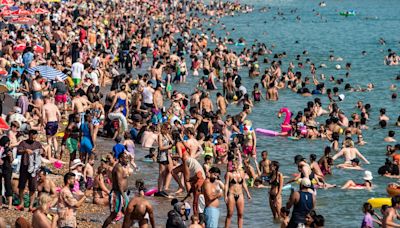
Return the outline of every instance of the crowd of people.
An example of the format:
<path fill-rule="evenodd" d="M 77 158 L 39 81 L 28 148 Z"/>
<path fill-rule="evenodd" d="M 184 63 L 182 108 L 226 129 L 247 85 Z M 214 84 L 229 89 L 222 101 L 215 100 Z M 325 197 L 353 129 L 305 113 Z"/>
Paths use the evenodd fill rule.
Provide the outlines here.
<path fill-rule="evenodd" d="M 0 139 L 1 169 L 0 178 L 5 187 L 0 203 L 6 202 L 8 209 L 33 211 L 31 227 L 77 227 L 76 210 L 86 202 L 110 207 L 110 215 L 103 221 L 103 228 L 122 220 L 122 227 L 130 227 L 137 222 L 141 228 L 165 223 L 166 227 L 220 227 L 219 218 L 224 217 L 225 227 L 229 227 L 236 208 L 238 227 L 243 227 L 246 199 L 252 198 L 249 188 L 268 189 L 268 199 L 273 219 L 280 222 L 282 227 L 324 227 L 325 217 L 315 211 L 317 203 L 316 189 L 335 188 L 338 184 L 327 183 L 326 176 L 333 175 L 333 169 L 365 170 L 362 184 L 352 180 L 340 184 L 342 189 L 374 189 L 372 172 L 363 169 L 370 162 L 356 147 L 364 146 L 363 131 L 368 129 L 371 105 L 360 100 L 356 105 L 357 111 L 348 115 L 339 107 L 347 93 L 371 91 L 375 86 L 371 83 L 364 88 L 353 86 L 344 80 L 350 76 L 351 63 L 346 64 L 346 78 L 324 77 L 305 51 L 290 61 L 285 52 L 276 53 L 265 44 L 257 41 L 248 46 L 245 38 L 234 40 L 224 24 L 219 21 L 220 17 L 252 12 L 251 6 L 230 2 L 215 1 L 205 4 L 200 1 L 106 0 L 102 1 L 22 2 L 14 4 L 20 10 L 34 11 L 40 7 L 49 11 L 38 16 L 38 23 L 33 25 L 17 25 L 0 18 L 2 38 L 1 42 L 0 67 L 10 73 L 5 84 L 9 95 L 15 99 L 15 106 L 10 113 L 4 113 L 9 127 Z M 293 113 L 283 135 L 294 140 L 315 139 L 331 141 L 319 156 L 310 154 L 308 159 L 299 154 L 293 158 L 299 172 L 288 178 L 282 173 L 280 161 L 269 158 L 268 148 L 259 148 L 257 143 L 260 139 L 250 118 L 256 103 L 280 100 L 280 90 L 288 90 L 305 97 L 319 95 L 329 97 L 329 104 L 324 104 L 318 96 L 307 102 L 303 110 Z M 143 180 L 135 177 L 140 170 L 137 151 L 149 151 L 142 161 L 159 164 L 157 189 L 147 189 Z M 149 196 L 161 197 L 171 201 L 173 208 L 168 214 L 167 221 L 155 221 L 154 206 L 149 200 Z M 395 164 L 385 164 L 377 173 L 388 176 L 399 176 L 399 145 L 387 147 L 387 155 L 393 158 Z M 391 207 L 382 208 L 383 217 L 375 220 L 382 225 L 393 226 L 400 200 L 394 196 Z M 394 122 L 386 114 L 386 110 L 382 107 L 379 118 L 380 128 L 385 129 L 387 125 L 400 126 L 400 117 Z M 45 64 L 60 72 L 59 76 L 50 78 L 38 69 L 32 73 L 29 69 Z M 371 227 L 373 211 L 371 205 L 365 204 L 363 227 Z M 104 148 L 98 137 L 115 141 L 113 148 Z M 221 26 L 227 36 L 218 38 L 212 26 Z M 195 81 L 190 92 L 179 91 L 181 85 Z M 220 199 L 224 199 L 227 210 L 226 216 L 220 216 Z M 384 142 L 396 142 L 395 131 L 390 130 Z M 391 52 L 385 62 L 391 66 L 399 59 Z M 231 113 L 229 105 L 242 106 L 240 113 Z M 245 85 L 248 80 L 258 80 L 251 91 Z M 285 201 L 282 196 L 284 189 L 292 189 L 289 198 Z M 136 179 L 136 193 L 131 193 L 132 178 Z M 27 46 L 22 52 L 15 50 L 21 43 Z M 339 58 L 331 55 L 329 61 L 336 62 Z M 170 188 L 174 181 L 178 187 L 175 191 Z M 248 77 L 239 74 L 248 69 Z M 284 63 L 289 64 L 286 72 L 282 68 Z M 54 178 L 60 171 L 64 178 Z M 317 119 L 326 118 L 322 124 Z M 343 163 L 336 162 L 343 156 Z"/>

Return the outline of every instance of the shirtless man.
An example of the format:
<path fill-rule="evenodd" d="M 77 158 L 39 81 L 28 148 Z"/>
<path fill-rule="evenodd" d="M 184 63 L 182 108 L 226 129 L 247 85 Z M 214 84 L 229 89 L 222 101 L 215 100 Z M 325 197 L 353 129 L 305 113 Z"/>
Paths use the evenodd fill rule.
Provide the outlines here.
<path fill-rule="evenodd" d="M 224 192 L 221 188 L 218 181 L 220 173 L 220 169 L 216 167 L 212 167 L 209 171 L 210 176 L 205 180 L 203 186 L 202 185 L 202 190 L 205 200 L 205 206 L 206 206 L 204 211 L 206 223 L 206 228 L 211 228 L 218 227 L 218 224 L 220 212 L 218 206 L 219 208 L 219 198 L 223 197 Z"/>
<path fill-rule="evenodd" d="M 73 96 L 72 103 L 72 109 L 73 113 L 77 113 L 80 114 L 81 123 L 84 122 L 84 117 L 86 109 L 92 104 L 86 99 L 81 97 L 79 93 L 75 93 L 77 94 L 71 94 L 72 98 Z"/>
<path fill-rule="evenodd" d="M 109 195 L 111 206 L 110 204 L 110 209 L 111 213 L 104 223 L 102 227 L 107 228 L 110 223 L 116 218 L 121 216 L 126 207 L 128 203 L 128 198 L 126 194 L 127 189 L 128 185 L 128 173 L 125 167 L 127 167 L 128 163 L 128 155 L 124 152 L 119 155 L 119 161 L 114 167 L 112 171 L 112 189 Z"/>
<path fill-rule="evenodd" d="M 275 87 L 274 83 L 270 83 L 268 88 L 267 91 L 266 98 L 267 100 L 276 101 L 279 99 L 278 92 L 277 88 Z"/>
<path fill-rule="evenodd" d="M 260 154 L 262 155 L 262 159 L 259 163 L 259 165 L 258 174 L 263 182 L 265 182 L 269 180 L 270 172 L 270 166 L 271 162 L 268 158 L 268 152 L 266 151 L 264 151 Z"/>
<path fill-rule="evenodd" d="M 400 196 L 393 196 L 391 200 L 392 206 L 387 209 L 383 216 L 382 223 L 382 227 L 385 228 L 400 227 L 400 224 L 395 223 L 394 220 L 395 219 L 400 217 L 397 211 L 399 208 L 400 210 Z"/>
<path fill-rule="evenodd" d="M 50 99 L 47 95 L 44 99 L 44 106 L 42 107 L 42 111 L 43 127 L 44 125 L 46 131 L 47 143 L 51 146 L 53 146 L 55 152 L 59 151 L 58 150 L 58 143 L 56 138 L 55 135 L 57 133 L 58 127 L 58 123 L 61 119 L 61 115 L 58 108 Z"/>
<path fill-rule="evenodd" d="M 164 104 L 162 92 L 163 89 L 159 83 L 156 87 L 156 89 L 153 95 L 153 100 L 155 109 L 159 111 L 161 111 L 163 107 Z"/>
<path fill-rule="evenodd" d="M 190 99 L 190 107 L 192 108 L 194 107 L 199 108 L 200 101 L 200 97 L 202 93 L 201 91 L 196 88 L 195 91 L 195 93 L 193 93 Z"/>
<path fill-rule="evenodd" d="M 140 191 L 139 196 L 137 197 L 133 197 L 130 201 L 125 211 L 125 216 L 123 222 L 122 228 L 130 228 L 136 221 L 139 223 L 139 227 L 141 228 L 145 228 L 149 227 L 148 224 L 148 218 L 147 220 L 146 215 L 147 213 L 150 220 L 151 228 L 155 228 L 155 223 L 154 219 L 153 208 L 149 201 L 147 201 L 144 197 L 143 191 Z"/>
<path fill-rule="evenodd" d="M 202 148 L 200 143 L 196 140 L 195 136 L 195 132 L 193 128 L 187 128 L 186 131 L 187 137 L 188 135 L 188 140 L 185 142 L 184 143 L 185 146 L 188 150 L 190 157 L 197 158 L 200 154 L 202 152 Z"/>
<path fill-rule="evenodd" d="M 150 128 L 143 133 L 142 140 L 142 147 L 145 148 L 150 148 L 157 144 L 158 137 L 158 133 L 156 131 L 155 127 L 151 126 L 150 127 Z"/>
<path fill-rule="evenodd" d="M 205 96 L 200 102 L 200 113 L 201 113 L 208 112 L 206 113 L 213 111 L 213 105 L 211 99 L 209 98 L 209 94 L 210 93 L 206 92 Z"/>
<path fill-rule="evenodd" d="M 217 101 L 216 99 L 217 106 L 219 111 L 220 109 L 221 114 L 224 115 L 225 115 L 227 111 L 226 110 L 227 104 L 226 100 L 221 93 L 218 92 L 217 95 Z"/>

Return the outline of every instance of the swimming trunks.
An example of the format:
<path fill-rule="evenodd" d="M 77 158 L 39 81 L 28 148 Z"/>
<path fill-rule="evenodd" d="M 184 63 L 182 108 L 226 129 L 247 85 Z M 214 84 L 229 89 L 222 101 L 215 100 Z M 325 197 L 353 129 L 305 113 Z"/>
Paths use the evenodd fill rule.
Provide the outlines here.
<path fill-rule="evenodd" d="M 65 94 L 61 95 L 55 95 L 55 99 L 56 103 L 66 103 L 67 101 L 67 95 Z"/>
<path fill-rule="evenodd" d="M 90 189 L 93 188 L 94 182 L 94 181 L 93 177 L 86 177 L 86 181 L 87 179 L 86 184 L 86 189 Z"/>
<path fill-rule="evenodd" d="M 58 127 L 58 122 L 56 121 L 50 121 L 52 122 L 47 122 L 45 129 L 46 131 L 46 135 L 49 136 L 53 136 L 57 133 Z"/>
<path fill-rule="evenodd" d="M 70 153 L 73 153 L 77 151 L 78 149 L 78 140 L 77 140 L 73 138 L 68 138 L 66 141 L 66 146 Z"/>
<path fill-rule="evenodd" d="M 255 152 L 253 152 L 253 146 L 244 146 L 243 149 L 243 153 L 248 156 L 249 155 L 255 155 Z"/>
<path fill-rule="evenodd" d="M 42 97 L 42 92 L 40 91 L 32 91 L 32 96 L 33 100 L 42 99 L 43 95 Z"/>
<path fill-rule="evenodd" d="M 125 209 L 127 205 L 129 200 L 126 194 L 122 194 L 121 192 L 115 190 L 111 190 L 110 194 L 109 192 L 109 197 L 110 211 L 111 213 L 115 212 L 116 213 L 125 211 Z"/>
<path fill-rule="evenodd" d="M 219 218 L 220 214 L 220 212 L 219 208 L 211 207 L 206 207 L 204 211 L 205 216 L 205 220 L 206 228 L 214 228 L 218 227 Z"/>

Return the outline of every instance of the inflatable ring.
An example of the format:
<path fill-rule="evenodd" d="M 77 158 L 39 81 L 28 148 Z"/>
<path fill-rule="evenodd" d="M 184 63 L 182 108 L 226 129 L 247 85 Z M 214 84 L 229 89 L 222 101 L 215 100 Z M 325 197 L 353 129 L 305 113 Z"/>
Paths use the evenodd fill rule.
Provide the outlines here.
<path fill-rule="evenodd" d="M 380 208 L 384 205 L 392 206 L 391 205 L 391 198 L 369 198 L 367 202 L 371 204 L 373 208 Z"/>
<path fill-rule="evenodd" d="M 158 190 L 155 186 L 155 188 L 153 188 L 149 190 L 144 193 L 145 196 L 151 196 L 158 192 Z"/>

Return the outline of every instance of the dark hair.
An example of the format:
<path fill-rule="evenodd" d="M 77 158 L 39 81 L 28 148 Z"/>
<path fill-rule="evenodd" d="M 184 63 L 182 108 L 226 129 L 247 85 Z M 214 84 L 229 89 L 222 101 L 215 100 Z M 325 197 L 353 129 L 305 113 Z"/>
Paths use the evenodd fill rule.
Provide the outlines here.
<path fill-rule="evenodd" d="M 363 204 L 363 211 L 367 212 L 371 214 L 374 214 L 374 211 L 372 205 L 369 203 L 367 202 Z"/>
<path fill-rule="evenodd" d="M 394 137 L 395 133 L 395 131 L 391 130 L 388 132 L 388 136 L 390 137 Z"/>
<path fill-rule="evenodd" d="M 207 155 L 204 157 L 204 161 L 208 161 L 212 159 L 213 158 L 209 155 Z"/>
<path fill-rule="evenodd" d="M 398 195 L 391 198 L 392 207 L 396 206 L 396 205 L 400 204 L 400 195 Z"/>
<path fill-rule="evenodd" d="M 271 165 L 276 167 L 276 171 L 279 171 L 280 163 L 277 161 L 271 161 Z"/>
<path fill-rule="evenodd" d="M 209 173 L 216 173 L 221 174 L 221 172 L 219 168 L 217 167 L 212 167 L 209 169 Z"/>
<path fill-rule="evenodd" d="M 325 220 L 323 216 L 321 215 L 317 215 L 313 217 L 314 221 L 314 225 L 318 226 L 319 227 L 323 227 L 325 222 Z"/>
<path fill-rule="evenodd" d="M 139 193 L 140 191 L 144 191 L 145 187 L 144 189 L 144 183 L 143 179 L 137 179 L 135 183 L 136 188 L 138 188 Z"/>
<path fill-rule="evenodd" d="M 381 128 L 385 128 L 387 126 L 387 122 L 385 120 L 381 120 L 380 119 L 379 124 Z"/>
<path fill-rule="evenodd" d="M 290 209 L 289 209 L 285 207 L 281 207 L 280 212 L 288 216 L 290 213 Z"/>
<path fill-rule="evenodd" d="M 64 184 L 68 184 L 67 183 L 70 178 L 75 178 L 76 175 L 74 173 L 70 172 L 68 172 L 68 173 L 64 175 Z"/>
<path fill-rule="evenodd" d="M 6 144 L 10 142 L 10 140 L 8 136 L 5 136 L 1 137 L 0 141 L 0 145 L 1 147 L 5 147 Z"/>
<path fill-rule="evenodd" d="M 316 154 L 311 154 L 310 156 L 310 160 L 313 161 L 315 161 L 317 158 Z"/>

